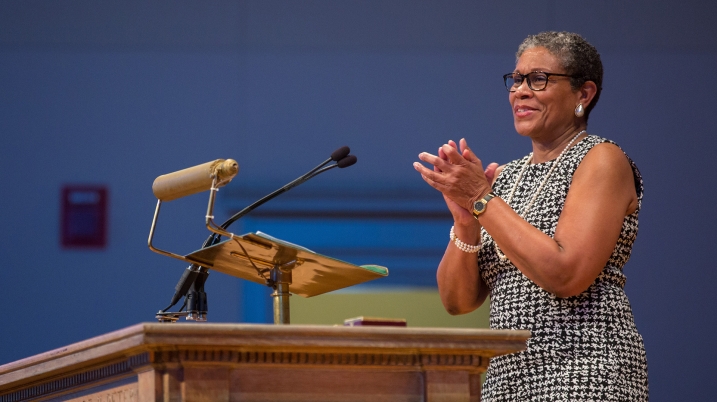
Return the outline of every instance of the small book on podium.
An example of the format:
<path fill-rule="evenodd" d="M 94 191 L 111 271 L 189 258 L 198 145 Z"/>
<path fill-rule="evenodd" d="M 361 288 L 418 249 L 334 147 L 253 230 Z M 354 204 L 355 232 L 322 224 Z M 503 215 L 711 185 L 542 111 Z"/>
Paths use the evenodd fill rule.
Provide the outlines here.
<path fill-rule="evenodd" d="M 367 317 L 361 316 L 359 317 L 351 318 L 344 320 L 344 326 L 384 326 L 407 327 L 406 319 L 381 318 L 373 317 Z"/>

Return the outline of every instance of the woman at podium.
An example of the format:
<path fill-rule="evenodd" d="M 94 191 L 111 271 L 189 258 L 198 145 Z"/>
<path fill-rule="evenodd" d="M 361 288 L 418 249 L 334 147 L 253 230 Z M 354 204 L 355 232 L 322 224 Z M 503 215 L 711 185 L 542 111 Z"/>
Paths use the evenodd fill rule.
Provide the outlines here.
<path fill-rule="evenodd" d="M 612 141 L 587 132 L 588 118 L 601 94 L 603 67 L 597 50 L 576 33 L 546 32 L 526 38 L 518 49 L 515 70 L 503 76 L 517 134 L 530 139 L 532 151 L 527 156 L 501 166 L 493 163 L 484 168 L 479 158 L 480 146 L 469 147 L 466 139 L 441 145 L 436 154 L 420 153 L 420 160 L 432 165 L 432 170 L 417 162 L 413 165 L 427 183 L 441 192 L 454 219 L 448 246 L 437 270 L 437 280 L 442 301 L 449 314 L 463 314 L 478 308 L 490 294 L 490 327 L 497 329 L 528 329 L 532 334 L 525 351 L 491 359 L 483 391 L 485 401 L 646 401 L 648 397 L 647 367 L 643 341 L 635 325 L 630 305 L 623 290 L 626 279 L 623 271 L 636 237 L 643 190 L 641 175 L 632 160 Z"/>

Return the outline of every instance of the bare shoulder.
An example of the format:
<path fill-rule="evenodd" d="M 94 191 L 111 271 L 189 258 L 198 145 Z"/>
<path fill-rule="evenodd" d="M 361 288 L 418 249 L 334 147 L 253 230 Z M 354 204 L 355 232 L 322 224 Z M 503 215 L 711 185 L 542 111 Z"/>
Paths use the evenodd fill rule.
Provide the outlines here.
<path fill-rule="evenodd" d="M 602 143 L 594 146 L 585 156 L 577 170 L 576 174 L 582 170 L 586 173 L 594 171 L 602 176 L 609 176 L 613 174 L 620 176 L 632 177 L 632 169 L 627 157 L 619 147 L 611 143 Z"/>
<path fill-rule="evenodd" d="M 628 212 L 635 209 L 637 202 L 637 198 L 632 168 L 626 155 L 619 147 L 611 143 L 602 143 L 594 146 L 586 155 L 575 172 L 573 179 L 574 184 L 589 186 L 593 191 L 608 192 L 615 194 L 621 194 L 628 199 Z"/>

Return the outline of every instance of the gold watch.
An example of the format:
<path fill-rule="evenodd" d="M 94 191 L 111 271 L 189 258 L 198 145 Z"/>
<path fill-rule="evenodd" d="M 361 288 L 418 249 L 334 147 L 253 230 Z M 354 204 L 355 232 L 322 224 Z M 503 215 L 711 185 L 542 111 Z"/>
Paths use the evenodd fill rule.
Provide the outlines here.
<path fill-rule="evenodd" d="M 472 212 L 473 216 L 477 219 L 483 213 L 484 213 L 487 207 L 487 203 L 492 199 L 496 197 L 496 196 L 492 191 L 482 198 L 474 202 Z"/>

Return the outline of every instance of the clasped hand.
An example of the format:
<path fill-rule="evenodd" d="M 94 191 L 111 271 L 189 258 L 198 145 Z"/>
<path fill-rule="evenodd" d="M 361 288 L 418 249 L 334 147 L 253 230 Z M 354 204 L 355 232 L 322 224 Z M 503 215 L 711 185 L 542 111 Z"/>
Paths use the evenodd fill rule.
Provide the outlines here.
<path fill-rule="evenodd" d="M 424 152 L 419 154 L 419 160 L 433 165 L 433 171 L 418 162 L 414 162 L 414 168 L 421 174 L 424 181 L 443 194 L 446 203 L 456 222 L 467 224 L 473 219 L 471 212 L 474 202 L 492 191 L 491 186 L 498 164 L 493 162 L 484 170 L 481 161 L 468 146 L 465 139 L 460 139 L 460 150 L 453 140 L 439 147 L 437 156 Z"/>

